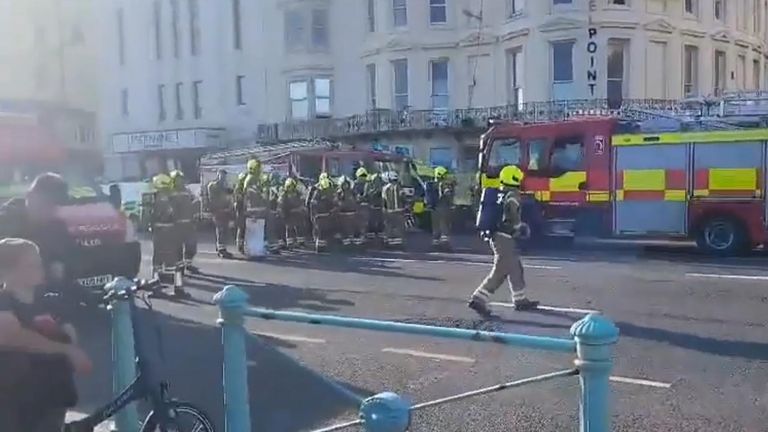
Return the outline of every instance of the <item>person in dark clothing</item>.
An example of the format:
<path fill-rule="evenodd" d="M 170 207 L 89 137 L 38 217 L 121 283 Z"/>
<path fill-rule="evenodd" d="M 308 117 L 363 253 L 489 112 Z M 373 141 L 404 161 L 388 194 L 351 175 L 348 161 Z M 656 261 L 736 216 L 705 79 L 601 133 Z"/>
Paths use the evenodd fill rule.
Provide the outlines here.
<path fill-rule="evenodd" d="M 93 367 L 86 353 L 76 345 L 77 336 L 72 326 L 60 323 L 48 313 L 40 302 L 35 300 L 35 290 L 45 279 L 39 250 L 35 244 L 24 239 L 4 238 L 0 242 L 0 337 L 0 431 L 48 432 L 61 430 L 67 409 L 77 404 L 77 394 L 72 372 L 88 373 Z"/>
<path fill-rule="evenodd" d="M 75 240 L 70 234 L 65 223 L 57 217 L 57 208 L 67 203 L 68 197 L 68 185 L 59 175 L 47 173 L 39 176 L 34 180 L 25 198 L 15 198 L 5 203 L 0 209 L 0 238 L 12 237 L 25 239 L 34 242 L 38 247 L 43 261 L 46 290 L 53 291 L 69 290 L 68 295 L 82 295 L 85 299 L 85 294 L 73 280 L 75 260 L 73 258 L 79 248 Z"/>

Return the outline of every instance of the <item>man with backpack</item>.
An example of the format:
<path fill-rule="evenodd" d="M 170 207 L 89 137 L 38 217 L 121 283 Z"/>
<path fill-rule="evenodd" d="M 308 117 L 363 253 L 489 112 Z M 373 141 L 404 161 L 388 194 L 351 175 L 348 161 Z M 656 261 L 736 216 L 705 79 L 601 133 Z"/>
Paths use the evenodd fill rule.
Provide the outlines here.
<path fill-rule="evenodd" d="M 482 235 L 490 242 L 494 255 L 493 267 L 490 273 L 472 295 L 468 306 L 485 317 L 491 314 L 488 303 L 492 294 L 496 292 L 506 278 L 509 282 L 512 295 L 512 301 L 516 310 L 528 310 L 537 308 L 539 302 L 528 299 L 525 292 L 525 283 L 523 267 L 517 242 L 530 236 L 530 228 L 521 219 L 521 200 L 520 187 L 525 174 L 518 166 L 510 165 L 503 168 L 499 176 L 501 186 L 500 190 L 488 189 L 484 190 L 477 222 Z"/>

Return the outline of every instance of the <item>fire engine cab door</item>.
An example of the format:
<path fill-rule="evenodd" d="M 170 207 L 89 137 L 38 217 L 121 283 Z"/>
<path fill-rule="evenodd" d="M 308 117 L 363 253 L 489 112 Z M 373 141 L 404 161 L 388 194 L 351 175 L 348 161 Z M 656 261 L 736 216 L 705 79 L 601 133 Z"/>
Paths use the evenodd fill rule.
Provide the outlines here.
<path fill-rule="evenodd" d="M 690 144 L 644 144 L 631 146 L 615 146 L 616 152 L 613 183 L 615 192 L 614 205 L 614 233 L 618 235 L 659 235 L 670 234 L 685 235 L 687 230 L 687 198 L 689 187 L 687 168 L 690 155 Z"/>

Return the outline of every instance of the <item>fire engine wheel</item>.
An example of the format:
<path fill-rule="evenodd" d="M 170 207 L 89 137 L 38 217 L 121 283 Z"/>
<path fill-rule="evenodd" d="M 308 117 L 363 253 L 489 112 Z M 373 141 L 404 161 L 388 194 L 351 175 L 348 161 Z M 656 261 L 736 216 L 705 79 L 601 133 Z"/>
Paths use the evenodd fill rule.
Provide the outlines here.
<path fill-rule="evenodd" d="M 731 256 L 743 253 L 747 245 L 747 236 L 741 224 L 733 219 L 716 217 L 708 220 L 702 225 L 697 238 L 697 244 L 699 248 L 711 254 L 722 256 Z"/>

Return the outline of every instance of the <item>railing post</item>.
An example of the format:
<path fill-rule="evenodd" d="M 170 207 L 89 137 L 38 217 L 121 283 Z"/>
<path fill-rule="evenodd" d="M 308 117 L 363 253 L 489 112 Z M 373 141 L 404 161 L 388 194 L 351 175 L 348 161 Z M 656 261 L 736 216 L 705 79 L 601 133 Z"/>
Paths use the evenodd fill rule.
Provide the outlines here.
<path fill-rule="evenodd" d="M 580 432 L 609 432 L 611 423 L 610 396 L 610 385 L 609 380 L 613 363 L 612 356 L 613 348 L 618 339 L 619 331 L 612 321 L 600 314 L 590 314 L 572 325 L 570 332 L 577 344 L 577 358 L 575 362 L 580 374 L 581 391 L 580 396 Z"/>
<path fill-rule="evenodd" d="M 121 277 L 116 279 L 105 286 L 105 290 L 114 296 L 109 308 L 112 322 L 111 330 L 113 375 L 113 395 L 117 396 L 133 382 L 136 376 L 136 359 L 132 321 L 129 300 L 118 295 L 120 293 L 132 288 L 133 284 L 130 280 Z M 139 419 L 136 404 L 132 403 L 116 414 L 113 431 L 126 432 L 137 432 L 139 428 Z"/>
<path fill-rule="evenodd" d="M 225 419 L 225 432 L 236 432 L 251 431 L 250 406 L 248 387 L 245 329 L 243 323 L 243 311 L 247 305 L 248 295 L 237 286 L 228 286 L 214 296 L 214 303 L 218 305 L 221 314 L 217 322 L 222 328 L 223 360 L 223 380 Z"/>

